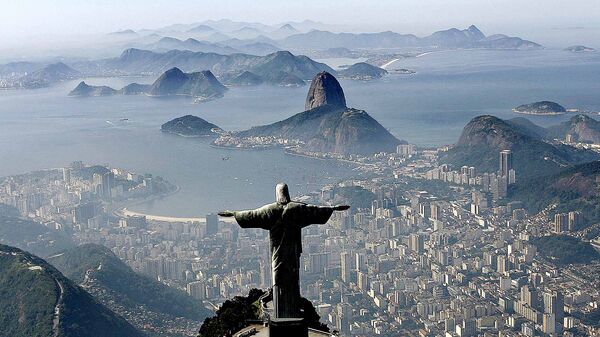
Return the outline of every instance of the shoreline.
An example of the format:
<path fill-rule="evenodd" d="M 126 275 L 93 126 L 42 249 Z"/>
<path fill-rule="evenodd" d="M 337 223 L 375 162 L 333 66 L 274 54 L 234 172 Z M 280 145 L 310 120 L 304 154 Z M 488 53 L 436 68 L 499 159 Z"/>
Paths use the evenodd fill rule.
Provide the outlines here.
<path fill-rule="evenodd" d="M 302 157 L 312 159 L 323 160 L 327 160 L 340 162 L 354 165 L 359 166 L 364 165 L 369 166 L 373 166 L 374 164 L 367 163 L 363 163 L 346 159 L 334 158 L 325 158 L 317 156 L 313 156 L 306 154 L 299 153 L 291 151 L 284 149 L 284 154 L 294 156 Z"/>
<path fill-rule="evenodd" d="M 148 220 L 152 221 L 165 222 L 180 222 L 187 223 L 191 222 L 206 223 L 206 217 L 181 217 L 158 215 L 145 213 L 129 210 L 125 207 L 122 208 L 114 212 L 115 214 L 123 217 L 136 216 L 144 216 Z M 219 217 L 219 222 L 234 223 L 236 219 L 232 217 L 228 218 Z"/>
<path fill-rule="evenodd" d="M 565 112 L 550 112 L 546 113 L 542 112 L 535 112 L 517 111 L 516 109 L 512 109 L 513 112 L 519 114 L 527 115 L 544 116 L 557 116 L 564 115 L 567 113 Z"/>
<path fill-rule="evenodd" d="M 231 146 L 217 145 L 212 142 L 209 145 L 209 146 L 216 149 L 235 150 L 243 150 L 247 151 L 256 150 L 270 150 L 274 149 L 281 148 L 281 146 L 276 146 L 276 145 L 264 147 L 257 148 L 249 147 L 239 147 Z"/>

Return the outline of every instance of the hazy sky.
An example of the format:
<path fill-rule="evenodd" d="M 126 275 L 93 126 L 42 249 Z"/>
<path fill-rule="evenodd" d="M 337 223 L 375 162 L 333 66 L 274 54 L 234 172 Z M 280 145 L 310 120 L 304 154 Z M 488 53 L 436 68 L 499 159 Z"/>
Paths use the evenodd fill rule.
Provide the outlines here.
<path fill-rule="evenodd" d="M 285 21 L 309 19 L 334 24 L 352 25 L 358 30 L 378 31 L 387 29 L 405 33 L 427 34 L 437 30 L 452 27 L 464 27 L 474 23 L 486 33 L 508 33 L 531 39 L 537 39 L 547 43 L 565 34 L 578 37 L 578 30 L 597 30 L 600 26 L 600 0 L 388 0 L 369 1 L 349 0 L 308 0 L 294 1 L 272 0 L 214 0 L 210 1 L 152 0 L 0 0 L 0 44 L 24 38 L 34 39 L 44 36 L 69 36 L 107 32 L 128 28 L 153 28 L 176 23 L 191 23 L 209 19 L 229 18 L 234 20 L 255 21 L 273 24 Z"/>

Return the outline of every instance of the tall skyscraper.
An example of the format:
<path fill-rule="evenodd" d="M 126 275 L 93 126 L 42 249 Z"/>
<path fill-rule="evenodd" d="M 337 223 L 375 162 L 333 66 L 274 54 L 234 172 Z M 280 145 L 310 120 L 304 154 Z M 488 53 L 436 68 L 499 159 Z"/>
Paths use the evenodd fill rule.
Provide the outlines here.
<path fill-rule="evenodd" d="M 355 260 L 356 270 L 363 271 L 363 272 L 367 270 L 367 264 L 366 257 L 365 253 L 356 253 L 355 256 Z"/>
<path fill-rule="evenodd" d="M 500 166 L 499 170 L 501 175 L 504 176 L 508 177 L 509 173 L 510 170 L 513 169 L 513 155 L 511 150 L 502 150 L 500 153 Z"/>
<path fill-rule="evenodd" d="M 66 184 L 70 184 L 71 182 L 71 169 L 67 167 L 62 169 L 63 171 L 63 180 Z"/>
<path fill-rule="evenodd" d="M 93 174 L 93 184 L 95 191 L 99 197 L 105 200 L 111 200 L 111 195 L 112 187 L 114 187 L 115 180 L 114 173 L 110 171 L 102 174 L 96 173 Z"/>
<path fill-rule="evenodd" d="M 544 292 L 543 295 L 544 313 L 554 316 L 549 318 L 548 324 L 554 324 L 554 326 L 549 326 L 548 330 L 558 333 L 562 332 L 562 324 L 564 317 L 564 297 L 561 292 L 554 291 L 550 292 Z M 544 328 L 546 328 L 546 317 L 544 317 Z"/>
<path fill-rule="evenodd" d="M 497 258 L 497 272 L 501 274 L 505 274 L 508 269 L 508 264 L 507 257 L 504 255 L 498 255 Z"/>
<path fill-rule="evenodd" d="M 568 213 L 568 230 L 571 231 L 575 230 L 578 225 L 579 225 L 580 213 L 581 212 L 576 211 L 572 211 Z"/>
<path fill-rule="evenodd" d="M 218 229 L 218 216 L 215 214 L 211 213 L 207 215 L 206 216 L 206 235 L 213 235 L 217 233 Z"/>
<path fill-rule="evenodd" d="M 554 232 L 557 233 L 561 233 L 568 230 L 569 226 L 569 218 L 568 214 L 564 213 L 556 213 L 554 219 Z"/>
<path fill-rule="evenodd" d="M 424 250 L 424 241 L 423 236 L 422 236 L 418 234 L 411 234 L 409 237 L 409 248 L 413 251 L 418 253 L 422 253 Z"/>
<path fill-rule="evenodd" d="M 352 262 L 352 254 L 346 251 L 341 253 L 340 254 L 340 255 L 341 277 L 343 281 L 343 282 L 348 283 L 350 282 L 353 263 Z"/>
<path fill-rule="evenodd" d="M 539 307 L 539 303 L 537 290 L 534 288 L 529 287 L 528 285 L 524 285 L 521 289 L 521 300 L 531 307 L 537 310 Z"/>

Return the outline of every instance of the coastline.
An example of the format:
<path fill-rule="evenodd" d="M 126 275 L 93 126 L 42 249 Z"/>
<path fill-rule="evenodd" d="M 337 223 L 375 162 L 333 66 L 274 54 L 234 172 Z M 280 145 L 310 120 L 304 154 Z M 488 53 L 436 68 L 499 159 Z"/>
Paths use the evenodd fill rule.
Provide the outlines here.
<path fill-rule="evenodd" d="M 558 116 L 566 114 L 566 112 L 535 112 L 519 111 L 515 109 L 512 109 L 513 112 L 519 114 L 527 115 L 546 116 Z"/>
<path fill-rule="evenodd" d="M 182 217 L 166 216 L 156 215 L 139 212 L 129 210 L 125 207 L 124 207 L 114 212 L 116 213 L 114 214 L 125 217 L 134 216 L 144 216 L 148 220 L 152 221 L 167 222 L 181 222 L 186 223 L 193 222 L 206 223 L 206 217 Z M 219 218 L 219 221 L 229 223 L 235 223 L 235 218 L 232 217 L 228 218 Z"/>
<path fill-rule="evenodd" d="M 363 163 L 346 159 L 334 158 L 325 158 L 317 156 L 313 156 L 306 154 L 299 153 L 291 151 L 284 149 L 284 154 L 294 156 L 302 157 L 311 159 L 324 160 L 329 160 L 334 161 L 341 162 L 358 166 L 363 165 L 369 166 L 373 166 L 374 164 L 367 163 Z"/>
<path fill-rule="evenodd" d="M 164 134 L 169 134 L 185 138 L 198 138 L 202 139 L 217 138 L 218 136 L 210 134 L 202 135 L 188 135 L 171 131 L 167 130 L 165 130 L 161 128 L 161 132 L 166 133 Z"/>
<path fill-rule="evenodd" d="M 247 151 L 254 150 L 270 150 L 274 149 L 281 148 L 281 146 L 274 145 L 270 146 L 254 148 L 255 147 L 239 147 L 231 146 L 217 145 L 213 143 L 215 142 L 211 142 L 209 145 L 210 147 L 218 149 L 233 150 L 243 150 Z"/>

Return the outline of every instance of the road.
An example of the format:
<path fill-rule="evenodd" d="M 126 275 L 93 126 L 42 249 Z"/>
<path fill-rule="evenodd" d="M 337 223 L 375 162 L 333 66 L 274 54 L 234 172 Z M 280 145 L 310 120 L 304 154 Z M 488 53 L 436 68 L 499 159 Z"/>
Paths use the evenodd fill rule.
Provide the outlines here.
<path fill-rule="evenodd" d="M 60 281 L 55 278 L 54 279 L 55 283 L 57 284 L 60 291 L 59 296 L 55 305 L 54 310 L 53 325 L 52 329 L 53 333 L 53 337 L 58 337 L 60 333 L 60 308 L 62 304 L 63 301 L 64 289 Z"/>

